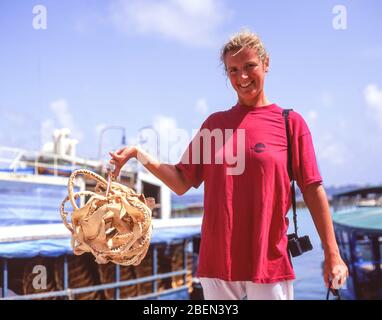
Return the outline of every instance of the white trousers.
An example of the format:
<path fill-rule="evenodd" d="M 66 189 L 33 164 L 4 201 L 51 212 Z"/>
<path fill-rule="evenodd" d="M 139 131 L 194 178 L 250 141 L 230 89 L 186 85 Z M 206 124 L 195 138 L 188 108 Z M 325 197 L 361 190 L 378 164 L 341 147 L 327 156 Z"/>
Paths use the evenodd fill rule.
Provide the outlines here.
<path fill-rule="evenodd" d="M 226 281 L 215 278 L 200 278 L 200 280 L 203 290 L 204 300 L 241 300 L 245 298 L 249 300 L 293 300 L 293 280 L 282 281 L 280 282 L 268 284 L 259 283 L 255 283 L 251 281 Z"/>

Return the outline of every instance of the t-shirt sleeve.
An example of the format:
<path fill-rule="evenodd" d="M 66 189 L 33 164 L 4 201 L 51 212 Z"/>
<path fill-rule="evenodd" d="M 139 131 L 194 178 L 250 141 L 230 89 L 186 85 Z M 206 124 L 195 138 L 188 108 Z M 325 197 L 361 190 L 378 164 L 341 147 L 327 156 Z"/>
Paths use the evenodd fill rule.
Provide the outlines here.
<path fill-rule="evenodd" d="M 322 183 L 322 178 L 318 166 L 311 133 L 306 123 L 302 117 L 297 114 L 294 125 L 293 136 L 292 135 L 293 144 L 292 148 L 293 152 L 293 172 L 298 185 L 302 193 L 306 190 L 307 186 L 314 183 Z"/>
<path fill-rule="evenodd" d="M 190 143 L 184 153 L 180 161 L 175 165 L 176 169 L 182 173 L 187 182 L 189 182 L 194 188 L 198 188 L 204 180 L 203 169 L 203 145 L 202 147 L 203 140 L 200 135 L 200 132 L 202 129 L 207 127 L 207 119 L 203 124 L 201 128 Z"/>

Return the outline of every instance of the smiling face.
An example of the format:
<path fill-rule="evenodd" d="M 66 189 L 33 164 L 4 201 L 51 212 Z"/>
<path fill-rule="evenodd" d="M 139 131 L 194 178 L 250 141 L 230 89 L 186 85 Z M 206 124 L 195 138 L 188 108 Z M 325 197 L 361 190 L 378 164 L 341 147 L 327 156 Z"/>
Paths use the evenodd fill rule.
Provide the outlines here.
<path fill-rule="evenodd" d="M 265 75 L 268 70 L 269 64 L 269 59 L 265 58 L 263 63 L 259 58 L 256 49 L 249 48 L 245 48 L 238 52 L 240 50 L 231 50 L 226 53 L 224 59 L 227 72 L 229 78 L 232 86 L 237 93 L 239 102 L 241 105 L 248 106 L 263 106 L 269 104 L 264 92 L 264 83 Z"/>

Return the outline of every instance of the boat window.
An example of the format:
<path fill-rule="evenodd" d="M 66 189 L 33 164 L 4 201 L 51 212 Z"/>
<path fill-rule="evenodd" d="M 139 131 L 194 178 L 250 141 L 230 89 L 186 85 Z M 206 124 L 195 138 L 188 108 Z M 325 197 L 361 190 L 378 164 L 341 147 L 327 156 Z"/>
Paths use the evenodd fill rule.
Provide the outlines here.
<path fill-rule="evenodd" d="M 346 261 L 344 262 L 349 262 L 350 260 L 351 255 L 350 250 L 349 236 L 347 232 L 342 230 L 343 231 L 336 232 L 337 239 L 338 243 L 342 258 Z"/>
<path fill-rule="evenodd" d="M 161 217 L 161 208 L 160 203 L 161 205 L 161 200 L 160 187 L 150 183 L 142 181 L 142 192 L 146 198 L 149 197 L 153 197 L 155 200 L 156 205 L 154 209 L 152 211 L 152 217 L 160 219 Z"/>
<path fill-rule="evenodd" d="M 357 235 L 356 239 L 355 248 L 355 255 L 357 259 L 359 262 L 366 261 L 370 261 L 372 258 L 372 246 L 371 239 L 366 235 Z"/>

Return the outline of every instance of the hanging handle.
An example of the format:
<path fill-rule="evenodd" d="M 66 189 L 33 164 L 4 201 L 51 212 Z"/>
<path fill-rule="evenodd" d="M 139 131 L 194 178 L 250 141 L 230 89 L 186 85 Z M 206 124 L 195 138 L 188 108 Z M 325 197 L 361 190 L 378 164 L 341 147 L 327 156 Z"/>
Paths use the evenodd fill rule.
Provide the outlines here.
<path fill-rule="evenodd" d="M 110 189 L 110 186 L 113 180 L 114 182 L 115 178 L 115 175 L 114 177 L 113 171 L 115 170 L 115 166 L 114 165 L 109 163 L 109 164 L 106 165 L 107 177 L 107 181 L 106 194 L 105 196 L 107 197 L 109 193 Z"/>
<path fill-rule="evenodd" d="M 91 178 L 105 186 L 107 185 L 107 181 L 102 177 L 88 170 L 84 169 L 80 169 L 72 172 L 69 178 L 68 188 L 68 192 L 69 200 L 71 203 L 74 209 L 78 209 L 78 207 L 75 201 L 74 196 L 75 192 L 74 191 L 74 185 L 75 179 L 77 175 L 82 175 L 86 177 Z"/>

